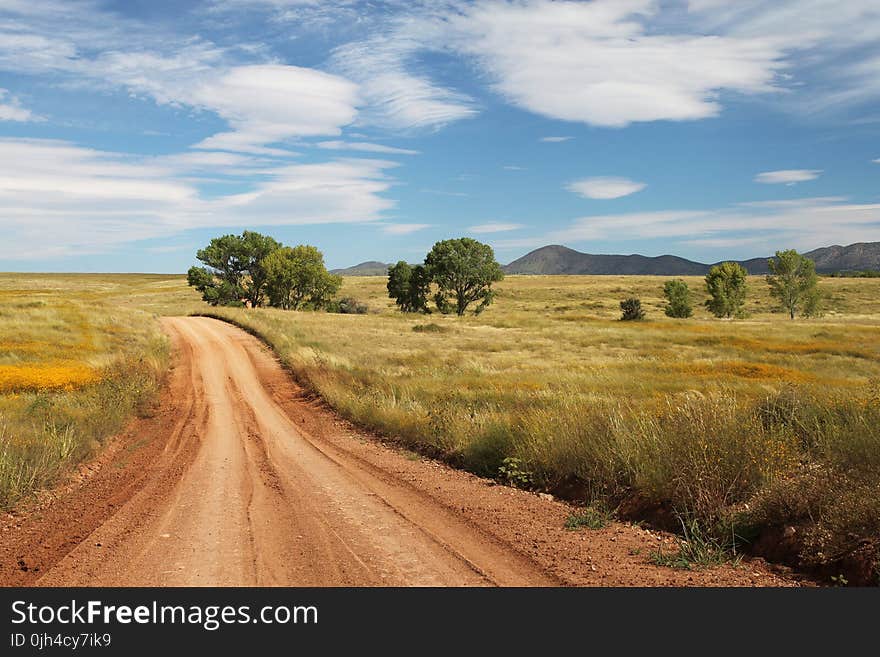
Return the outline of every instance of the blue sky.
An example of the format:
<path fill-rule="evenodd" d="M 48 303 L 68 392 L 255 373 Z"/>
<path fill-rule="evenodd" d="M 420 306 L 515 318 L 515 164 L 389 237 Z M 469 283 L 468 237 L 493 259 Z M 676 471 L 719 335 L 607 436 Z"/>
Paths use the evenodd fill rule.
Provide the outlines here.
<path fill-rule="evenodd" d="M 0 0 L 0 271 L 185 271 L 209 237 L 248 228 L 267 232 L 290 244 L 315 243 L 333 268 L 371 259 L 418 261 L 436 240 L 468 235 L 492 244 L 501 263 L 551 242 L 594 253 L 671 253 L 703 261 L 768 255 L 779 249 L 880 240 L 880 7 L 875 0 L 739 0 L 600 0 L 569 2 L 541 0 L 351 1 L 284 0 L 118 1 Z"/>

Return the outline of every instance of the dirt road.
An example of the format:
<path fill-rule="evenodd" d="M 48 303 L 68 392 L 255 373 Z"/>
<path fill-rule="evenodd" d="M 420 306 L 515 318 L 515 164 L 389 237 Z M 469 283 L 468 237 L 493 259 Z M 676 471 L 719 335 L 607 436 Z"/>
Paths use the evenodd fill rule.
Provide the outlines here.
<path fill-rule="evenodd" d="M 566 532 L 562 526 L 570 507 L 554 500 L 500 486 L 384 445 L 352 428 L 297 386 L 263 345 L 239 329 L 209 318 L 170 318 L 162 321 L 174 344 L 176 361 L 164 397 L 152 417 L 140 419 L 78 478 L 33 509 L 5 518 L 0 536 L 0 583 L 56 586 L 319 585 L 493 585 L 516 586 L 576 584 L 631 585 L 695 584 L 776 585 L 792 583 L 758 563 L 689 573 L 651 565 L 646 555 L 669 537 L 620 523 L 599 531 Z"/>

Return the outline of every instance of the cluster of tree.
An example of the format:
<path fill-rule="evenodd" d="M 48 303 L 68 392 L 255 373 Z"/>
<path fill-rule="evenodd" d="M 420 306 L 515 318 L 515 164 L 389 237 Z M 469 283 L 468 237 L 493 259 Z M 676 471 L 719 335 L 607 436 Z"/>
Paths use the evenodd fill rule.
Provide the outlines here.
<path fill-rule="evenodd" d="M 776 256 L 768 261 L 770 273 L 766 278 L 771 294 L 793 320 L 798 314 L 807 317 L 819 314 L 820 296 L 814 262 L 793 250 L 776 251 Z M 704 304 L 718 318 L 744 317 L 744 307 L 748 289 L 747 282 L 748 272 L 736 262 L 724 262 L 711 268 L 705 279 L 706 288 L 710 297 Z M 687 318 L 693 315 L 692 294 L 685 280 L 675 279 L 665 282 L 663 291 L 666 302 L 664 311 L 667 316 L 675 318 Z M 638 299 L 631 298 L 621 302 L 622 320 L 639 320 L 644 318 L 645 314 Z"/>
<path fill-rule="evenodd" d="M 493 283 L 502 280 L 503 273 L 490 246 L 469 238 L 460 238 L 436 242 L 421 265 L 412 265 L 401 261 L 389 268 L 387 288 L 389 295 L 403 312 L 430 313 L 429 298 L 433 300 L 438 311 L 442 313 L 455 313 L 460 316 L 464 315 L 470 305 L 476 303 L 474 311 L 477 315 L 489 306 L 494 299 Z"/>
<path fill-rule="evenodd" d="M 283 309 L 326 308 L 341 286 L 341 277 L 330 274 L 325 267 L 322 254 L 316 247 L 307 245 L 285 246 L 271 237 L 252 231 L 245 231 L 240 235 L 227 235 L 212 239 L 209 245 L 197 252 L 196 257 L 205 266 L 192 266 L 188 272 L 188 283 L 201 292 L 204 300 L 212 305 L 260 307 L 266 304 Z"/>

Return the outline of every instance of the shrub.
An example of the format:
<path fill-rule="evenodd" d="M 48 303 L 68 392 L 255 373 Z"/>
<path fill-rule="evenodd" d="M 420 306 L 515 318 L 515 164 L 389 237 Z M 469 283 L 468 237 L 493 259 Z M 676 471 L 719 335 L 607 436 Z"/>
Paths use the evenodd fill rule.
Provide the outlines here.
<path fill-rule="evenodd" d="M 417 324 L 412 327 L 412 331 L 419 333 L 445 333 L 449 331 L 448 327 L 442 326 L 432 322 L 427 324 Z"/>
<path fill-rule="evenodd" d="M 640 299 L 632 297 L 620 302 L 620 307 L 622 312 L 621 321 L 636 321 L 644 319 L 645 313 L 642 308 Z"/>
<path fill-rule="evenodd" d="M 332 312 L 342 314 L 368 314 L 368 307 L 367 305 L 352 297 L 345 297 L 330 303 L 327 308 L 328 312 Z"/>

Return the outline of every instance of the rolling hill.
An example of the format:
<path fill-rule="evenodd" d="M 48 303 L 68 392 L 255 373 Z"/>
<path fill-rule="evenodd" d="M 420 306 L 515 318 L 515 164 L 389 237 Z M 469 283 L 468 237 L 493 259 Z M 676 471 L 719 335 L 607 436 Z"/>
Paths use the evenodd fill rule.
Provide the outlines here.
<path fill-rule="evenodd" d="M 367 261 L 347 268 L 335 269 L 331 270 L 331 273 L 344 276 L 387 276 L 387 271 L 390 265 L 377 261 Z"/>

